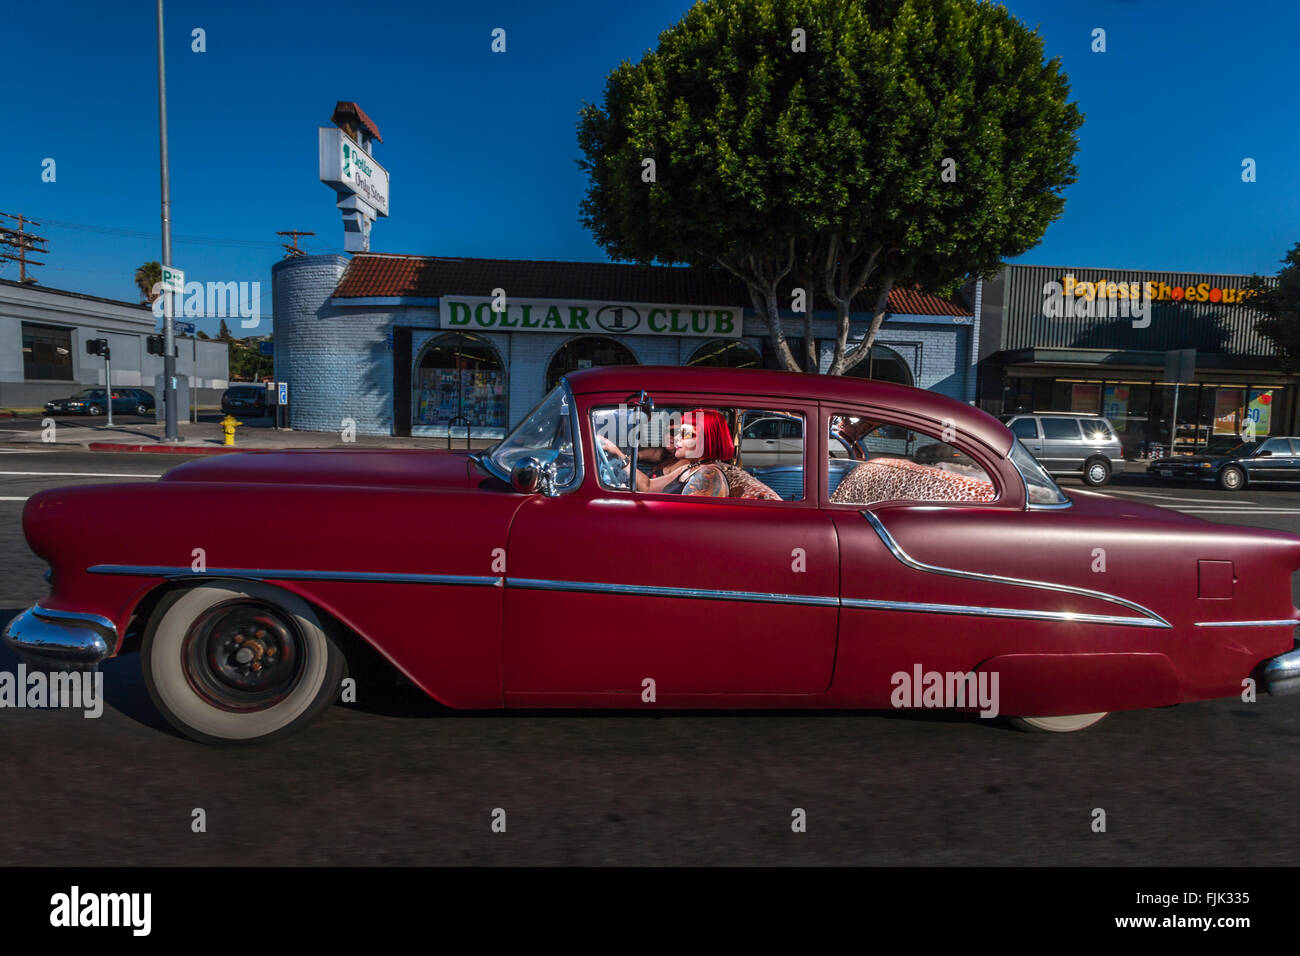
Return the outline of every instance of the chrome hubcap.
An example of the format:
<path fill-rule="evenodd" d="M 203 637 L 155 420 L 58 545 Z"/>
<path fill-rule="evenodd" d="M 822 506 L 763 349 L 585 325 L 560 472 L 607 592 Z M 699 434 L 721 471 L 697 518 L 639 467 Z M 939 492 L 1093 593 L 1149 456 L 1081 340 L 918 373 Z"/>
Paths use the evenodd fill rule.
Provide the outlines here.
<path fill-rule="evenodd" d="M 252 600 L 238 600 L 217 605 L 200 615 L 189 628 L 182 649 L 186 675 L 193 689 L 212 705 L 225 710 L 243 711 L 265 709 L 284 699 L 296 686 L 302 674 L 303 656 L 302 637 L 293 619 L 273 606 Z"/>

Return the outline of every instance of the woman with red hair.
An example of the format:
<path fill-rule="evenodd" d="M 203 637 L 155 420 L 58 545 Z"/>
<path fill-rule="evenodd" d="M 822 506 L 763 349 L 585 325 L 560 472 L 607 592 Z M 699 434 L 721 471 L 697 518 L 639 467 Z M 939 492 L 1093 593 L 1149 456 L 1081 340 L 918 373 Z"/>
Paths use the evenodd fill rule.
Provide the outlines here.
<path fill-rule="evenodd" d="M 674 456 L 683 466 L 675 472 L 670 483 L 663 488 L 663 492 L 716 497 L 729 497 L 731 490 L 724 470 L 734 456 L 735 450 L 725 418 L 718 410 L 699 408 L 683 413 L 681 423 L 674 431 L 671 442 Z"/>

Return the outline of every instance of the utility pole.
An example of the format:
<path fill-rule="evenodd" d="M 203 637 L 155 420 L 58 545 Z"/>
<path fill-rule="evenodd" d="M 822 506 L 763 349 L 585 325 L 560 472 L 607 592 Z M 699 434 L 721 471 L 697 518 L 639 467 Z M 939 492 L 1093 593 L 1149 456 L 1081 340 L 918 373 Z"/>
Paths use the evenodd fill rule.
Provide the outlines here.
<path fill-rule="evenodd" d="M 49 249 L 39 247 L 46 243 L 46 239 L 24 230 L 26 225 L 42 225 L 38 222 L 27 218 L 21 214 L 16 215 L 0 212 L 0 217 L 17 221 L 17 230 L 0 224 L 0 245 L 18 250 L 16 254 L 0 252 L 0 260 L 19 262 L 20 269 L 20 284 L 34 284 L 36 280 L 27 276 L 27 265 L 44 265 L 44 263 L 26 258 L 28 253 L 47 254 Z"/>
<path fill-rule="evenodd" d="M 171 267 L 171 229 L 165 69 L 163 0 L 157 0 L 157 45 L 159 110 L 162 262 L 163 267 Z M 164 302 L 164 344 L 165 442 L 179 442 L 175 379 L 176 375 L 174 313 L 174 298 L 171 290 L 163 289 Z"/>
<path fill-rule="evenodd" d="M 285 258 L 299 257 L 307 255 L 306 251 L 298 248 L 298 238 L 301 236 L 315 236 L 315 232 L 307 232 L 295 230 L 288 231 L 277 231 L 276 235 L 293 237 L 292 246 L 288 243 L 281 243 L 286 250 L 286 254 Z"/>

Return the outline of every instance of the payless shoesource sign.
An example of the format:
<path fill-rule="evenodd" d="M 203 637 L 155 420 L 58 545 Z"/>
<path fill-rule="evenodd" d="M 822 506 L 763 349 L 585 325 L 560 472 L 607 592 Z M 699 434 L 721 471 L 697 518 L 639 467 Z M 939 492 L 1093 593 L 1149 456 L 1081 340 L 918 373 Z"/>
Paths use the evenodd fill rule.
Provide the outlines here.
<path fill-rule="evenodd" d="M 575 334 L 640 335 L 670 337 L 737 338 L 741 336 L 742 310 L 737 307 L 540 299 L 504 299 L 442 295 L 440 299 L 441 327 L 448 329 Z"/>

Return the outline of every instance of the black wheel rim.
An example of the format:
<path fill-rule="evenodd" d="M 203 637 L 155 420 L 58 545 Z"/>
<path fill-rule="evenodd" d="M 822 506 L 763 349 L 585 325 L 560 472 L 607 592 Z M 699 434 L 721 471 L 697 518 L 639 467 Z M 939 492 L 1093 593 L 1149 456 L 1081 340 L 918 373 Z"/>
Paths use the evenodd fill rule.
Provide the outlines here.
<path fill-rule="evenodd" d="M 256 711 L 270 708 L 287 697 L 301 680 L 305 658 L 305 643 L 294 618 L 273 606 L 256 600 L 237 600 L 220 604 L 206 610 L 192 623 L 186 634 L 182 650 L 182 659 L 187 679 L 195 692 L 211 705 L 227 711 Z"/>

